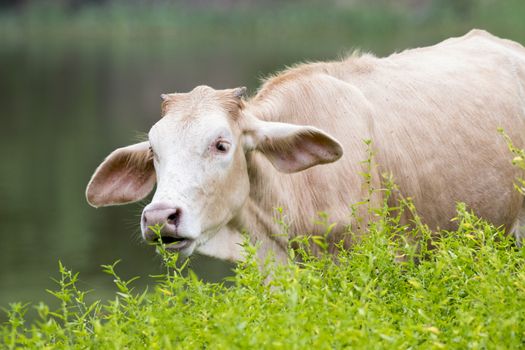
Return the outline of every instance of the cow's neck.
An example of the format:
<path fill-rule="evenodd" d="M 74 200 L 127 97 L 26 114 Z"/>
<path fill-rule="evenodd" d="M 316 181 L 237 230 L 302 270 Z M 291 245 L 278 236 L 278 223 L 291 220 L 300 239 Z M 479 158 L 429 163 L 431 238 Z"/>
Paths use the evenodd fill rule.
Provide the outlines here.
<path fill-rule="evenodd" d="M 328 212 L 336 226 L 331 229 L 331 248 L 335 249 L 335 242 L 340 242 L 350 226 L 357 231 L 364 229 L 371 217 L 367 206 L 360 206 L 356 214 L 359 219 L 359 225 L 354 225 L 353 218 L 349 217 L 348 204 L 360 202 L 366 198 L 370 207 L 380 207 L 382 200 L 380 191 L 375 191 L 371 196 L 368 192 L 370 187 L 365 184 L 361 174 L 370 172 L 372 188 L 380 188 L 380 176 L 375 165 L 371 170 L 367 168 L 367 163 L 356 160 L 354 167 L 347 166 L 344 171 L 347 184 L 361 184 L 360 186 L 352 185 L 342 185 L 338 191 L 344 191 L 344 198 L 338 193 L 332 192 L 331 200 L 329 193 L 319 193 L 305 173 L 289 175 L 279 173 L 262 154 L 255 151 L 247 154 L 247 163 L 251 189 L 249 198 L 238 216 L 232 223 L 236 229 L 247 231 L 254 242 L 260 244 L 259 255 L 264 258 L 272 251 L 279 261 L 286 261 L 289 239 L 299 234 L 320 230 L 320 235 L 326 231 L 326 226 L 313 227 L 312 220 L 318 212 Z M 260 100 L 255 99 L 244 113 L 266 121 L 285 122 L 303 125 L 312 125 L 323 129 L 327 126 L 320 116 L 352 115 L 350 111 L 332 103 L 333 96 L 344 96 L 352 101 L 350 105 L 368 106 L 364 96 L 355 88 L 332 77 L 324 76 L 307 77 L 289 86 L 274 87 L 272 91 L 265 91 L 265 98 Z M 363 108 L 355 119 L 354 142 L 345 141 L 356 155 L 361 156 L 360 160 L 366 160 L 369 155 L 362 140 L 371 138 L 371 130 L 373 126 L 372 109 L 368 110 Z M 289 225 L 289 230 L 278 223 L 281 219 L 276 209 L 279 205 L 284 209 L 284 215 L 289 217 L 283 221 Z M 325 183 L 323 178 L 318 178 L 319 188 L 330 190 L 334 186 Z M 313 82 L 323 85 L 323 89 L 312 87 Z M 341 136 L 348 137 L 352 133 L 342 133 Z M 352 243 L 346 235 L 345 244 Z M 311 251 L 316 251 L 315 245 Z"/>
<path fill-rule="evenodd" d="M 287 259 L 288 239 L 286 229 L 283 224 L 280 224 L 276 206 L 284 202 L 281 196 L 288 192 L 283 189 L 276 177 L 272 175 L 274 171 L 267 168 L 268 164 L 262 160 L 260 155 L 254 154 L 247 157 L 251 187 L 250 194 L 239 214 L 233 219 L 228 226 L 232 229 L 238 232 L 246 232 L 250 238 L 252 244 L 258 245 L 258 258 L 263 261 L 267 258 L 272 256 L 278 263 L 285 263 Z"/>

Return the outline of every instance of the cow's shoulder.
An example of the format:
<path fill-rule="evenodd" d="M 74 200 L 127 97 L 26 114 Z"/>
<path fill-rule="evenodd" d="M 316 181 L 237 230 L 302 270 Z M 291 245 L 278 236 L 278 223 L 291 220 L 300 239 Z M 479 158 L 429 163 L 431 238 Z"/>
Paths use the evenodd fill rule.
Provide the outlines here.
<path fill-rule="evenodd" d="M 318 72 L 322 72 L 327 70 L 331 62 L 303 62 L 287 68 L 265 78 L 261 87 L 259 90 L 255 100 L 261 100 L 267 97 L 274 90 L 287 84 L 293 83 Z"/>
<path fill-rule="evenodd" d="M 308 86 L 314 89 L 320 89 L 322 77 L 330 77 L 345 81 L 348 74 L 361 75 L 365 75 L 373 71 L 377 64 L 378 58 L 370 53 L 363 53 L 357 50 L 336 60 L 323 62 L 308 62 L 295 65 L 266 78 L 253 101 L 259 101 L 267 99 L 274 92 L 279 90 L 297 86 Z"/>

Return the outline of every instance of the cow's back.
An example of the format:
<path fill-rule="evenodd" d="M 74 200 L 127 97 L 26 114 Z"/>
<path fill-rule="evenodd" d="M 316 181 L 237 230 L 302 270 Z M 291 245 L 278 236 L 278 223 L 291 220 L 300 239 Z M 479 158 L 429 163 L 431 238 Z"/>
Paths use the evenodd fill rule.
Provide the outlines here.
<path fill-rule="evenodd" d="M 402 195 L 412 197 L 423 219 L 432 227 L 450 228 L 456 202 L 465 202 L 480 215 L 499 225 L 511 226 L 521 208 L 522 198 L 514 189 L 513 182 L 519 171 L 510 164 L 511 155 L 497 128 L 502 127 L 520 148 L 525 145 L 525 49 L 519 44 L 494 37 L 483 31 L 474 31 L 462 37 L 450 39 L 432 47 L 409 50 L 384 58 L 369 55 L 351 56 L 345 61 L 303 65 L 270 79 L 252 101 L 253 109 L 265 119 L 317 126 L 331 134 L 343 144 L 344 157 L 335 163 L 312 168 L 290 176 L 273 174 L 274 170 L 267 170 L 274 184 L 288 199 L 288 207 L 300 234 L 309 227 L 316 211 L 328 211 L 335 220 L 348 220 L 348 206 L 366 197 L 360 174 L 366 154 L 362 140 L 371 138 L 380 172 L 391 172 Z"/>
<path fill-rule="evenodd" d="M 385 76 L 385 86 L 381 94 L 381 87 L 364 83 L 359 87 L 375 106 L 375 128 L 373 137 L 378 149 L 378 161 L 384 170 L 392 172 L 397 184 L 404 195 L 413 197 L 420 214 L 432 227 L 450 228 L 456 202 L 463 201 L 480 215 L 498 225 L 511 226 L 521 208 L 522 198 L 514 189 L 513 182 L 520 172 L 510 164 L 511 155 L 497 128 L 502 127 L 521 148 L 525 143 L 525 104 L 523 72 L 525 68 L 525 56 L 514 46 L 485 32 L 474 31 L 461 38 L 450 39 L 433 47 L 414 50 L 392 56 L 384 60 L 377 73 Z"/>

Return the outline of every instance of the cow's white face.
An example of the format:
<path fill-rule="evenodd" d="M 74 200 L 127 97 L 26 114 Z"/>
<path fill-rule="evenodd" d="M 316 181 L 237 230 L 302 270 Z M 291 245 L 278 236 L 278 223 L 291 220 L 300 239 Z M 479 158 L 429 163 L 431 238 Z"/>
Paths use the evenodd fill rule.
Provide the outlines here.
<path fill-rule="evenodd" d="M 208 87 L 198 87 L 189 94 L 163 95 L 163 116 L 149 131 L 149 141 L 118 149 L 108 156 L 95 172 L 88 186 L 86 194 L 89 203 L 96 207 L 128 203 L 142 199 L 152 190 L 156 181 L 157 187 L 151 203 L 144 208 L 141 218 L 141 228 L 144 239 L 151 242 L 162 240 L 168 250 L 178 251 L 185 255 L 189 255 L 230 222 L 241 210 L 250 192 L 250 181 L 247 169 L 246 153 L 253 150 L 261 151 L 278 170 L 289 173 L 302 170 L 317 164 L 335 161 L 343 154 L 338 142 L 323 132 L 313 127 L 261 121 L 244 110 L 244 102 L 240 99 L 245 89 L 215 90 Z M 150 228 L 156 225 L 162 227 L 160 238 Z"/>
<path fill-rule="evenodd" d="M 176 96 L 173 102 L 173 108 L 168 109 L 164 117 L 151 128 L 149 138 L 157 181 L 157 188 L 151 203 L 145 207 L 142 215 L 141 228 L 145 239 L 154 239 L 148 227 L 155 224 L 164 225 L 162 230 L 166 235 L 165 241 L 171 241 L 168 237 L 172 235 L 186 239 L 180 242 L 174 241 L 166 247 L 182 250 L 186 255 L 190 253 L 228 223 L 239 210 L 248 196 L 250 187 L 240 129 L 226 109 L 220 105 L 220 101 L 201 101 L 190 116 L 186 112 L 190 106 L 182 101 L 177 105 Z M 173 214 L 172 221 L 166 218 Z"/>

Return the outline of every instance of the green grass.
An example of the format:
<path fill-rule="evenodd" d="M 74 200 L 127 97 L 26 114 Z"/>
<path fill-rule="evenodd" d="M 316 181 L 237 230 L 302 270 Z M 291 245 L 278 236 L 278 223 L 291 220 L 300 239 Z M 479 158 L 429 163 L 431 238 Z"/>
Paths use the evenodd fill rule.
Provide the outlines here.
<path fill-rule="evenodd" d="M 323 349 L 353 347 L 360 348 L 459 348 L 521 348 L 525 341 L 525 250 L 518 247 L 498 229 L 479 219 L 460 205 L 458 209 L 458 230 L 433 243 L 436 249 L 414 249 L 400 238 L 400 233 L 408 230 L 386 215 L 370 226 L 370 233 L 350 251 L 342 250 L 335 258 L 328 255 L 317 257 L 310 256 L 306 247 L 292 253 L 301 262 L 284 266 L 259 269 L 255 260 L 255 247 L 246 244 L 248 259 L 238 266 L 230 283 L 205 283 L 185 267 L 174 264 L 176 257 L 165 255 L 166 273 L 156 277 L 151 291 L 134 291 L 131 282 L 122 280 L 115 271 L 115 265 L 104 266 L 105 271 L 113 276 L 116 286 L 114 298 L 109 301 L 86 302 L 85 292 L 78 290 L 74 283 L 79 277 L 61 265 L 57 291 L 51 292 L 61 301 L 61 307 L 53 312 L 44 304 L 35 305 L 40 318 L 29 323 L 23 319 L 28 306 L 12 304 L 8 313 L 9 321 L 0 328 L 0 342 L 4 348 L 58 348 L 131 349 L 212 348 L 217 349 L 250 348 L 295 349 L 316 348 Z M 430 232 L 422 225 L 414 231 L 402 233 L 429 237 Z M 404 254 L 404 262 L 395 261 Z"/>

